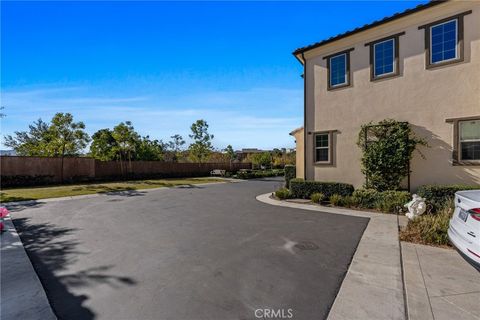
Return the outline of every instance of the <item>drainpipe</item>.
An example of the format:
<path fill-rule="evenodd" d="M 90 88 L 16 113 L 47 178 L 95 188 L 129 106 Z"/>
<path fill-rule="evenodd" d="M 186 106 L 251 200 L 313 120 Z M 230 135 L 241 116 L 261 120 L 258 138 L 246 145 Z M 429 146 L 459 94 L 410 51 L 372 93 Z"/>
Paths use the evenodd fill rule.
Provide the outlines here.
<path fill-rule="evenodd" d="M 306 119 L 307 101 L 307 97 L 306 88 L 307 90 L 306 81 L 306 62 L 304 54 L 304 52 L 301 53 L 302 57 L 304 70 L 303 74 L 304 86 L 304 180 L 307 180 L 307 126 Z"/>

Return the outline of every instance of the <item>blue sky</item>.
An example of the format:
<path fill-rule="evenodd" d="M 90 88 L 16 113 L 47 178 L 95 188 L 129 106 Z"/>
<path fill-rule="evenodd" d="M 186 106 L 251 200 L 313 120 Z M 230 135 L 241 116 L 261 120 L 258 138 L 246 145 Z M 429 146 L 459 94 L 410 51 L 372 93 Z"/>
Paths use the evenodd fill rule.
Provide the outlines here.
<path fill-rule="evenodd" d="M 296 48 L 310 44 L 414 6 L 425 1 L 321 2 L 16 2 L 1 1 L 1 103 L 7 116 L 2 121 L 2 135 L 26 129 L 29 123 L 39 118 L 47 121 L 57 112 L 71 112 L 76 120 L 84 121 L 90 134 L 101 128 L 112 127 L 122 121 L 130 120 L 141 134 L 165 140 L 177 132 L 187 138 L 190 124 L 197 119 L 205 119 L 209 124 L 216 148 L 224 148 L 228 143 L 237 149 L 245 147 L 269 148 L 294 146 L 294 140 L 288 133 L 303 123 L 302 67 L 291 53 Z"/>

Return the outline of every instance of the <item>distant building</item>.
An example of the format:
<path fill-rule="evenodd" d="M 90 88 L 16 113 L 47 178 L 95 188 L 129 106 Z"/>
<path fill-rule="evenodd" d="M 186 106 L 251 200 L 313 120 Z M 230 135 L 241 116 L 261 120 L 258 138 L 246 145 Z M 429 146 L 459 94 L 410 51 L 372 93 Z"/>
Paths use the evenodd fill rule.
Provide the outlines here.
<path fill-rule="evenodd" d="M 304 131 L 303 125 L 302 127 L 296 129 L 291 132 L 289 134 L 295 138 L 296 146 L 296 177 L 304 179 Z"/>

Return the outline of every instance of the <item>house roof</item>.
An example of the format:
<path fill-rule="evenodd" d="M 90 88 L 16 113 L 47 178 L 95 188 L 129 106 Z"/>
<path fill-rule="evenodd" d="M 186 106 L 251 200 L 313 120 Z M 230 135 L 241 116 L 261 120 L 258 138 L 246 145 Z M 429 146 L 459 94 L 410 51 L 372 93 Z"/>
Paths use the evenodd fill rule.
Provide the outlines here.
<path fill-rule="evenodd" d="M 302 127 L 297 128 L 293 130 L 293 131 L 288 134 L 293 136 L 295 133 L 296 133 L 304 129 L 303 125 Z"/>
<path fill-rule="evenodd" d="M 375 21 L 371 23 L 337 35 L 313 44 L 303 47 L 296 49 L 292 54 L 296 56 L 299 54 L 303 53 L 312 49 L 320 47 L 327 44 L 341 39 L 363 31 L 373 28 L 392 21 L 418 12 L 448 1 L 449 0 L 432 0 L 425 4 L 419 5 L 413 8 L 385 17 L 380 20 Z"/>

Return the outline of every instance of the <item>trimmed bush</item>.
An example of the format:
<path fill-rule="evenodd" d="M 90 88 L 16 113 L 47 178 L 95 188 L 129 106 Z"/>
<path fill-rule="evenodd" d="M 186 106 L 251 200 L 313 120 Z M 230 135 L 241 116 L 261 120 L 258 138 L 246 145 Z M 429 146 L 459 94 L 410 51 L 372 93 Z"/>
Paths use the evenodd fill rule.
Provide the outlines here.
<path fill-rule="evenodd" d="M 426 214 L 409 221 L 405 229 L 400 232 L 400 238 L 402 241 L 406 241 L 424 244 L 445 246 L 449 245 L 448 235 L 447 233 L 449 226 L 449 221 L 452 216 L 453 212 L 452 208 L 445 207 L 440 209 L 437 214 Z"/>
<path fill-rule="evenodd" d="M 284 175 L 284 170 L 282 169 L 272 169 L 270 170 L 258 170 L 240 171 L 232 178 L 243 179 L 251 179 L 269 177 L 279 176 Z"/>
<path fill-rule="evenodd" d="M 352 195 L 354 204 L 361 208 L 366 208 L 371 209 L 375 208 L 375 205 L 380 196 L 380 192 L 379 192 L 374 189 L 358 189 L 354 191 Z"/>
<path fill-rule="evenodd" d="M 405 211 L 404 205 L 411 200 L 410 192 L 404 191 L 385 191 L 380 193 L 375 203 L 375 208 L 381 211 L 391 213 L 399 213 Z"/>
<path fill-rule="evenodd" d="M 330 196 L 330 203 L 335 206 L 343 206 L 344 202 L 343 197 L 341 195 L 337 194 L 334 194 Z"/>
<path fill-rule="evenodd" d="M 293 196 L 297 198 L 309 199 L 313 193 L 322 193 L 326 198 L 330 198 L 333 194 L 337 194 L 343 196 L 349 196 L 353 194 L 354 189 L 352 185 L 344 183 L 330 182 L 310 181 L 306 181 L 302 179 L 291 179 L 290 182 L 290 190 Z"/>
<path fill-rule="evenodd" d="M 280 199 L 287 199 L 291 197 L 290 191 L 286 188 L 282 188 L 275 191 L 275 196 Z"/>
<path fill-rule="evenodd" d="M 290 180 L 295 178 L 296 176 L 296 166 L 292 165 L 285 165 L 284 169 L 285 173 L 285 185 L 288 189 L 290 186 Z"/>
<path fill-rule="evenodd" d="M 424 185 L 417 190 L 417 194 L 426 199 L 427 204 L 431 205 L 431 211 L 434 213 L 439 211 L 446 206 L 449 206 L 452 202 L 454 198 L 455 192 L 463 190 L 471 190 L 480 189 L 480 186 L 462 185 Z"/>
<path fill-rule="evenodd" d="M 317 193 L 313 193 L 310 198 L 313 203 L 320 203 L 325 199 L 325 195 L 322 193 L 315 192 Z"/>

